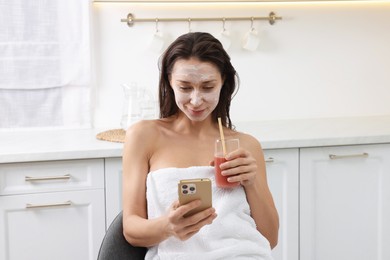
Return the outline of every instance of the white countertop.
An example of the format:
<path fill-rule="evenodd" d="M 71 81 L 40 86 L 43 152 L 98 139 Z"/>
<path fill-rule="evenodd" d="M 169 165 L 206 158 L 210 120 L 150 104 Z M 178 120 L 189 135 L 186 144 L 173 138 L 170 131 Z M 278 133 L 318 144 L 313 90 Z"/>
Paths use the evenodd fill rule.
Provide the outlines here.
<path fill-rule="evenodd" d="M 246 122 L 235 123 L 237 130 L 252 134 L 260 141 L 264 149 L 271 149 L 324 146 L 350 145 L 365 144 L 390 143 L 390 116 L 378 116 L 376 117 L 342 118 L 316 119 Z M 77 159 L 121 157 L 123 144 L 105 141 L 97 140 L 95 134 L 109 129 L 69 129 L 67 130 L 19 130 L 15 131 L 5 130 L 0 130 L 0 163 Z"/>
<path fill-rule="evenodd" d="M 0 131 L 0 163 L 38 161 L 58 160 L 77 159 L 100 158 L 115 157 L 121 157 L 123 144 L 105 141 L 96 139 L 96 134 L 105 130 L 89 129 L 62 129 L 60 130 L 30 130 L 8 131 Z"/>
<path fill-rule="evenodd" d="M 390 116 L 377 116 L 375 117 L 361 117 L 339 118 L 313 119 L 288 120 L 278 121 L 266 121 L 239 123 L 236 124 L 237 130 L 252 134 L 260 141 L 264 149 L 288 148 L 301 147 L 334 146 L 343 145 L 371 144 L 382 143 L 390 143 Z"/>

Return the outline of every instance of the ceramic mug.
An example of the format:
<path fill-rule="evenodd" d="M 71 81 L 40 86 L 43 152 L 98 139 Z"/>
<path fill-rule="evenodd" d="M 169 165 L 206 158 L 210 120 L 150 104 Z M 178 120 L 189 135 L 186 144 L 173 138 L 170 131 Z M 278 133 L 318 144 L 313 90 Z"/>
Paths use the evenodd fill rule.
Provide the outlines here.
<path fill-rule="evenodd" d="M 149 46 L 150 50 L 157 53 L 161 53 L 165 45 L 165 41 L 164 34 L 160 31 L 156 31 L 153 36 Z"/>
<path fill-rule="evenodd" d="M 225 50 L 228 50 L 230 48 L 231 44 L 230 32 L 226 30 L 224 30 L 220 33 L 219 40 L 223 46 Z"/>
<path fill-rule="evenodd" d="M 260 41 L 257 30 L 256 30 L 252 28 L 249 32 L 247 32 L 243 40 L 243 41 L 242 45 L 243 49 L 250 51 L 255 51 L 258 47 Z"/>

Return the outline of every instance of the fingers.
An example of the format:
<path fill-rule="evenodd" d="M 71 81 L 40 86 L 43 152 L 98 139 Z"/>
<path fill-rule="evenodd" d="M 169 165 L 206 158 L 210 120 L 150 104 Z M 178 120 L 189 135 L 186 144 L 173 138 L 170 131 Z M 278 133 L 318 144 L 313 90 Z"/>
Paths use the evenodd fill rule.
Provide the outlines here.
<path fill-rule="evenodd" d="M 240 148 L 236 150 L 231 152 L 228 154 L 227 154 L 225 158 L 229 161 L 234 159 L 242 157 L 243 158 L 250 157 L 251 155 L 248 151 L 242 148 Z"/>
<path fill-rule="evenodd" d="M 210 208 L 206 209 L 193 215 L 189 216 L 185 218 L 187 223 L 188 223 L 188 226 L 193 226 L 194 224 L 201 223 L 206 219 L 213 215 L 216 217 L 215 209 L 213 208 Z M 208 224 L 210 224 L 209 222 Z"/>
<path fill-rule="evenodd" d="M 233 152 L 228 155 L 228 160 L 220 165 L 221 170 L 223 175 L 233 175 L 237 174 L 244 173 L 256 170 L 257 166 L 257 164 L 256 160 L 252 157 L 250 153 L 242 149 L 240 153 L 238 149 L 237 151 Z"/>
<path fill-rule="evenodd" d="M 221 174 L 224 176 L 231 176 L 241 174 L 246 174 L 252 172 L 256 172 L 257 168 L 257 165 L 255 164 L 247 164 L 249 165 L 245 165 L 231 166 L 232 167 L 222 169 L 222 168 Z"/>
<path fill-rule="evenodd" d="M 195 200 L 183 205 L 178 204 L 178 207 L 176 207 L 175 214 L 178 218 L 180 218 L 184 217 L 185 214 L 194 209 L 200 206 L 201 205 L 201 201 L 199 200 Z"/>
<path fill-rule="evenodd" d="M 220 165 L 221 169 L 221 174 L 228 177 L 228 182 L 239 182 L 245 186 L 253 182 L 256 177 L 257 173 L 257 169 L 258 169 L 256 160 L 252 156 L 247 150 L 240 148 L 228 154 L 226 158 L 228 161 Z"/>
<path fill-rule="evenodd" d="M 179 200 L 175 200 L 177 201 L 173 202 L 170 208 L 173 210 L 176 210 L 180 205 Z"/>
<path fill-rule="evenodd" d="M 182 230 L 184 231 L 179 233 L 179 238 L 182 240 L 186 240 L 194 235 L 199 232 L 199 231 L 203 226 L 211 224 L 213 221 L 217 216 L 217 215 L 214 210 L 212 214 L 207 215 L 207 217 L 205 218 L 201 218 L 201 220 L 192 225 L 187 226 Z M 195 216 L 200 214 L 204 212 L 199 212 L 199 213 L 192 216 L 190 217 L 195 217 Z"/>
<path fill-rule="evenodd" d="M 175 210 L 175 214 L 169 215 L 169 221 L 171 225 L 172 232 L 174 236 L 182 240 L 186 240 L 195 234 L 204 226 L 212 223 L 217 216 L 214 208 L 209 208 L 202 211 L 193 215 L 188 217 L 184 217 L 184 214 L 191 210 L 194 206 L 188 204 L 195 204 L 192 202 L 185 205 L 180 206 Z"/>

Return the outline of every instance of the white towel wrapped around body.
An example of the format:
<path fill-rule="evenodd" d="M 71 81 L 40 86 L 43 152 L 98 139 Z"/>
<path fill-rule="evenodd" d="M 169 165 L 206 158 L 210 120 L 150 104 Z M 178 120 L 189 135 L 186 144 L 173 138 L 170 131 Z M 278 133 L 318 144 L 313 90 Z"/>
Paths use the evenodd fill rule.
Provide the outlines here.
<path fill-rule="evenodd" d="M 197 234 L 185 241 L 172 237 L 149 249 L 145 258 L 154 260 L 177 259 L 211 260 L 218 259 L 261 259 L 268 260 L 272 259 L 270 246 L 268 240 L 257 231 L 255 223 L 250 214 L 250 208 L 246 198 L 245 192 L 242 186 L 230 189 L 220 189 L 215 186 L 214 168 L 210 166 L 196 166 L 187 168 L 166 168 L 154 171 L 149 173 L 147 179 L 147 192 L 148 218 L 151 219 L 158 217 L 166 213 L 173 202 L 178 199 L 177 186 L 180 179 L 209 178 L 212 182 L 212 201 L 218 215 L 211 225 L 204 226 Z"/>

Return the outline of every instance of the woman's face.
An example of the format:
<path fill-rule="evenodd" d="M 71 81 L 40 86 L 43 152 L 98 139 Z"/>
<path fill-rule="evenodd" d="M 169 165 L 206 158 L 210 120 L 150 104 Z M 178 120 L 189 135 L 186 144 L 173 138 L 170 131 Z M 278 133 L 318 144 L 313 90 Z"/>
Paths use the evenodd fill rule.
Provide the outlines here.
<path fill-rule="evenodd" d="M 203 121 L 211 114 L 218 104 L 220 93 L 223 83 L 220 72 L 214 64 L 207 62 L 202 62 L 194 58 L 187 60 L 182 59 L 175 62 L 170 79 L 170 83 L 174 92 L 176 104 L 181 111 L 186 114 L 188 118 L 194 121 Z"/>

